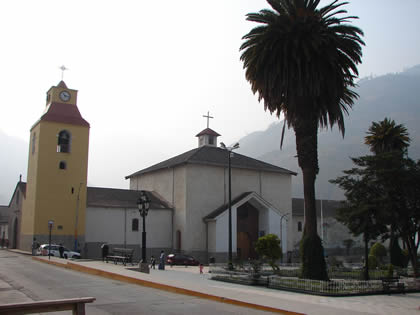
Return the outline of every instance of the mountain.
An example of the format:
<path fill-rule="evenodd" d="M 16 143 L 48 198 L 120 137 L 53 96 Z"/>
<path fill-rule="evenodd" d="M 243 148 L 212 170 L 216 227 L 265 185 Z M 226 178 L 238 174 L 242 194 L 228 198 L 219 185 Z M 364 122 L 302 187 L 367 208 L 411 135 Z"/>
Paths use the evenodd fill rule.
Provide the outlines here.
<path fill-rule="evenodd" d="M 336 126 L 331 130 L 320 130 L 318 137 L 318 150 L 320 171 L 317 177 L 316 188 L 317 198 L 338 200 L 344 198 L 343 192 L 327 181 L 342 175 L 342 171 L 354 167 L 349 157 L 356 157 L 370 153 L 364 142 L 364 138 L 368 129 L 373 121 L 380 121 L 387 117 L 395 120 L 397 124 L 403 124 L 408 130 L 412 141 L 409 150 L 409 156 L 414 159 L 420 159 L 420 138 L 416 135 L 420 134 L 420 64 L 399 73 L 361 79 L 356 90 L 360 97 L 355 103 L 345 122 L 346 129 L 344 139 Z M 303 189 L 301 171 L 297 163 L 294 130 L 286 128 L 285 138 L 282 149 L 280 151 L 280 140 L 283 121 L 270 125 L 267 130 L 252 133 L 239 140 L 241 147 L 239 152 L 297 172 L 299 175 L 293 178 L 293 197 L 303 197 Z"/>
<path fill-rule="evenodd" d="M 16 185 L 19 180 L 19 173 L 26 177 L 28 149 L 28 144 L 24 141 L 17 138 L 9 136 L 0 130 L 0 152 L 3 152 L 0 156 L 0 172 L 1 176 L 0 189 L 0 205 L 8 205 L 11 197 Z"/>

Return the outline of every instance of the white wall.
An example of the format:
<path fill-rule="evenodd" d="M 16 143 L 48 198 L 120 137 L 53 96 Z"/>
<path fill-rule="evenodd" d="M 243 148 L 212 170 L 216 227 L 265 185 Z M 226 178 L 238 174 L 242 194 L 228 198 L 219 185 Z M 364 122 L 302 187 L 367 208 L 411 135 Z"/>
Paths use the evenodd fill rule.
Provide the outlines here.
<path fill-rule="evenodd" d="M 86 227 L 85 242 L 107 242 L 112 244 L 141 245 L 142 220 L 137 209 L 92 207 L 86 208 Z M 172 241 L 172 210 L 166 209 L 150 209 L 146 219 L 147 247 L 154 248 L 166 248 L 171 247 Z M 139 218 L 139 231 L 132 231 L 132 219 Z"/>

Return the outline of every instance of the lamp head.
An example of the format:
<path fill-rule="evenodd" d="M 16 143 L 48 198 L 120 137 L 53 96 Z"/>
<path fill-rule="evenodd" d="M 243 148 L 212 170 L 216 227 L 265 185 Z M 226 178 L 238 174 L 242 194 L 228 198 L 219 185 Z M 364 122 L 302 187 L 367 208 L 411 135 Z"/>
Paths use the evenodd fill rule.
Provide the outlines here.
<path fill-rule="evenodd" d="M 226 145 L 222 142 L 220 144 L 221 148 L 226 149 Z"/>
<path fill-rule="evenodd" d="M 140 193 L 140 195 L 137 201 L 137 205 L 141 215 L 144 216 L 146 216 L 148 212 L 150 205 L 150 200 L 147 195 L 145 191 L 141 190 Z"/>

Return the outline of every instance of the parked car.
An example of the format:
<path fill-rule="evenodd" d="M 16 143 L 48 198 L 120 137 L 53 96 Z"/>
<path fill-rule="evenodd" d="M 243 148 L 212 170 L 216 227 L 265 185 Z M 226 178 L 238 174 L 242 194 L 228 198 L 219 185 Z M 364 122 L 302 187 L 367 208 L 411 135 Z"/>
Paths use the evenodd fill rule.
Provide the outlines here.
<path fill-rule="evenodd" d="M 167 264 L 174 265 L 186 265 L 195 266 L 199 265 L 199 261 L 197 260 L 193 257 L 188 255 L 180 254 L 169 254 L 166 260 Z"/>
<path fill-rule="evenodd" d="M 55 244 L 51 244 L 51 250 L 49 246 L 49 244 L 42 244 L 38 249 L 38 255 L 47 256 L 48 256 L 48 251 L 50 251 L 50 256 L 60 257 L 60 254 L 59 249 L 60 245 Z M 63 254 L 64 258 L 69 258 L 80 259 L 81 257 L 80 253 L 71 250 L 63 246 L 64 250 Z"/>

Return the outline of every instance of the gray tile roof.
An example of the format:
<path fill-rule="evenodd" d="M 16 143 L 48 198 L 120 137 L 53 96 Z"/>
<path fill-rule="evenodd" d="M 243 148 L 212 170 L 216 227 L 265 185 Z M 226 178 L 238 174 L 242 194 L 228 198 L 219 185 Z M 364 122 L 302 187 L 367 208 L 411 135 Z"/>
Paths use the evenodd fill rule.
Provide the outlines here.
<path fill-rule="evenodd" d="M 99 207 L 122 208 L 137 208 L 137 201 L 139 197 L 139 191 L 134 190 L 107 188 L 91 187 L 87 187 L 87 207 Z M 145 191 L 151 201 L 150 205 L 150 209 L 172 209 L 172 206 L 156 193 L 155 192 Z"/>
<path fill-rule="evenodd" d="M 342 201 L 332 200 L 322 200 L 322 203 L 323 217 L 335 217 L 336 215 L 336 210 L 341 207 L 341 205 Z M 304 199 L 302 198 L 292 198 L 292 212 L 293 216 L 304 216 Z M 316 204 L 317 216 L 320 217 L 321 215 L 321 202 L 320 200 L 316 200 Z"/>
<path fill-rule="evenodd" d="M 213 146 L 202 146 L 179 155 L 139 171 L 125 177 L 127 179 L 139 175 L 163 169 L 172 168 L 180 165 L 189 164 L 195 164 L 210 165 L 224 167 L 228 167 L 228 152 L 224 149 Z M 234 152 L 234 154 L 231 160 L 231 168 L 237 168 L 280 173 L 291 175 L 296 175 L 296 173 L 286 169 L 255 159 Z"/>

